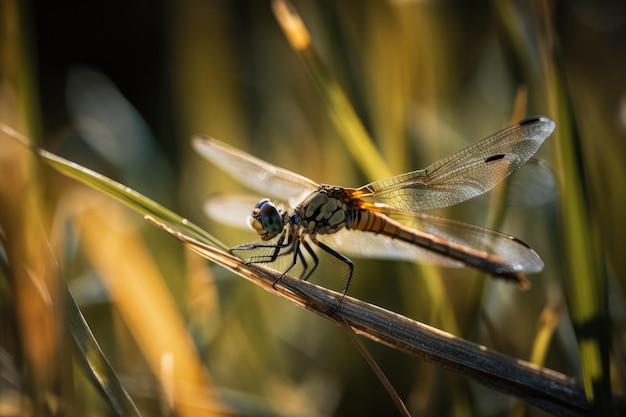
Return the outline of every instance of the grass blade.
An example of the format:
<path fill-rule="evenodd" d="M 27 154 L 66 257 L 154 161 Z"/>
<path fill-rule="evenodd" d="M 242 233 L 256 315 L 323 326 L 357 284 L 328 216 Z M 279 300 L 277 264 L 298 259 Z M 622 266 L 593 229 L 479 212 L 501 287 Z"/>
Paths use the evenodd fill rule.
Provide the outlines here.
<path fill-rule="evenodd" d="M 139 239 L 112 227 L 111 218 L 120 220 L 124 215 L 113 214 L 118 207 L 104 202 L 96 208 L 84 210 L 72 219 L 80 231 L 85 250 L 94 268 L 109 279 L 105 280 L 112 299 L 116 300 L 116 305 L 141 348 L 153 372 L 158 375 L 160 371 L 165 372 L 160 381 L 169 396 L 167 406 L 171 407 L 181 415 L 193 415 L 198 409 L 207 410 L 221 408 L 211 390 L 207 374 L 190 339 L 182 319 L 170 294 L 154 265 L 150 261 L 148 252 Z M 154 214 L 175 222 L 188 233 L 218 247 L 225 248 L 215 238 L 197 226 L 137 192 L 100 174 L 31 145 L 25 137 L 7 126 L 0 123 L 0 129 L 19 141 L 39 156 L 42 161 L 56 170 L 124 203 L 141 214 Z M 117 383 L 112 382 L 110 369 L 106 365 L 106 358 L 99 357 L 86 329 L 80 326 L 83 318 L 71 313 L 72 331 L 80 352 L 95 356 L 84 358 L 93 372 L 99 375 L 97 379 L 101 390 L 108 396 L 114 395 L 114 400 L 111 404 L 116 411 L 125 410 L 127 406 Z M 131 257 L 137 270 L 129 270 L 124 262 L 118 260 Z M 176 360 L 176 367 L 165 367 L 168 356 Z M 159 322 L 159 332 L 154 332 L 154 322 Z"/>
<path fill-rule="evenodd" d="M 493 389 L 518 398 L 559 416 L 587 416 L 589 412 L 582 385 L 570 377 L 493 351 L 395 313 L 348 296 L 344 297 L 340 307 L 336 308 L 343 295 L 315 285 L 258 265 L 248 265 L 242 260 L 183 234 L 176 225 L 166 224 L 148 216 L 146 220 L 170 234 L 196 253 L 234 272 L 270 292 L 286 298 L 298 305 L 340 326 L 348 325 L 358 333 L 373 340 L 422 359 L 453 372 L 463 375 Z M 616 406 L 626 413 L 626 398 L 616 396 Z M 280 276 L 280 284 L 273 285 Z"/>
<path fill-rule="evenodd" d="M 83 367 L 97 382 L 95 385 L 100 388 L 103 393 L 107 398 L 109 403 L 118 415 L 127 417 L 136 416 L 141 416 L 132 400 L 124 388 L 114 370 L 99 346 L 72 295 L 68 290 L 66 293 L 66 305 L 67 309 L 68 325 L 76 347 L 81 354 L 78 357 L 84 359 Z"/>
<path fill-rule="evenodd" d="M 164 220 L 183 225 L 187 233 L 222 249 L 228 249 L 225 245 L 204 230 L 168 209 L 128 187 L 96 172 L 80 165 L 65 159 L 31 144 L 25 136 L 4 124 L 0 122 L 0 130 L 13 137 L 25 146 L 29 148 L 40 157 L 43 162 L 68 177 L 73 178 L 120 201 L 143 215 L 151 215 Z"/>
<path fill-rule="evenodd" d="M 600 221 L 588 187 L 591 180 L 587 169 L 583 147 L 570 97 L 564 68 L 559 66 L 557 52 L 545 47 L 555 45 L 551 40 L 552 30 L 548 5 L 542 1 L 541 16 L 544 27 L 543 58 L 548 87 L 548 101 L 552 109 L 551 114 L 557 115 L 559 130 L 555 138 L 559 202 L 562 238 L 566 261 L 566 284 L 568 303 L 578 341 L 586 398 L 597 415 L 611 415 L 612 395 L 610 369 L 610 324 L 608 306 L 607 275 L 603 261 L 603 248 L 598 225 Z"/>
<path fill-rule="evenodd" d="M 274 13 L 292 47 L 302 60 L 316 86 L 326 101 L 328 112 L 338 132 L 355 160 L 367 175 L 371 181 L 391 176 L 392 172 L 383 158 L 382 158 L 343 90 L 327 69 L 314 47 L 307 29 L 293 5 L 285 0 L 275 0 L 273 4 Z"/>

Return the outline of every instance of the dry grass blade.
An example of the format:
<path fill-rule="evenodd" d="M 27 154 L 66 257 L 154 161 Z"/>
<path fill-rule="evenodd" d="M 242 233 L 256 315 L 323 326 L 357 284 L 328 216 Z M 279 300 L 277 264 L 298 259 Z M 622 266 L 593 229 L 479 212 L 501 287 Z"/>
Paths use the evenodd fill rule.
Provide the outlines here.
<path fill-rule="evenodd" d="M 344 321 L 337 322 L 341 325 L 345 332 L 366 361 L 386 390 L 394 402 L 401 414 L 401 415 L 410 417 L 410 413 L 401 398 L 376 361 L 350 325 Z"/>
<path fill-rule="evenodd" d="M 242 260 L 178 232 L 175 227 L 146 216 L 146 220 L 169 233 L 198 254 L 232 271 L 271 292 L 280 295 L 305 308 L 341 326 L 347 324 L 356 332 L 369 338 L 447 369 L 470 378 L 490 388 L 521 399 L 535 406 L 560 416 L 581 416 L 590 415 L 582 385 L 572 378 L 554 371 L 542 368 L 519 359 L 512 358 L 398 314 L 348 296 L 344 298 L 340 306 L 335 308 L 341 299 L 341 294 L 286 275 L 281 278 L 279 285 L 274 285 L 281 273 L 258 265 L 248 265 Z M 626 398 L 616 398 L 617 407 L 626 413 Z M 330 317 L 327 312 L 335 310 Z"/>

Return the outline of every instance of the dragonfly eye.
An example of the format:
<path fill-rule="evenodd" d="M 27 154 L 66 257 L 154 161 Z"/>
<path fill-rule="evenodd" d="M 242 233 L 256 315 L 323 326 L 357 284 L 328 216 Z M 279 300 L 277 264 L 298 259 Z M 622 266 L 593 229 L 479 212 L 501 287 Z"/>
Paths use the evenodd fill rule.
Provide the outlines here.
<path fill-rule="evenodd" d="M 255 207 L 255 209 L 258 209 L 258 213 L 259 219 L 262 225 L 264 230 L 271 234 L 276 235 L 282 231 L 283 227 L 283 219 L 275 205 L 268 200 L 270 199 L 264 199 L 259 201 Z"/>
<path fill-rule="evenodd" d="M 254 208 L 256 209 L 260 209 L 261 207 L 262 206 L 266 204 L 266 203 L 270 203 L 269 198 L 265 198 L 260 200 L 256 203 Z"/>

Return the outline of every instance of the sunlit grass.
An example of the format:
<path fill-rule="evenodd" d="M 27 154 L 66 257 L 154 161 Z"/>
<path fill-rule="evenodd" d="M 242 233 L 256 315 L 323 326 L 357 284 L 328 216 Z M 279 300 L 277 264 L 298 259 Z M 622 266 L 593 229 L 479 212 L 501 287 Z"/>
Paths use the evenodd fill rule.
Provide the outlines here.
<path fill-rule="evenodd" d="M 611 91 L 600 90 L 574 70 L 564 75 L 552 54 L 558 45 L 545 36 L 544 22 L 564 37 L 544 6 L 503 4 L 456 6 L 407 1 L 387 2 L 295 3 L 324 69 L 326 88 L 309 72 L 322 71 L 292 49 L 267 3 L 251 5 L 244 18 L 226 4 L 177 3 L 168 17 L 173 99 L 178 130 L 174 138 L 181 153 L 170 202 L 155 201 L 173 209 L 168 221 L 181 225 L 187 217 L 229 246 L 256 240 L 256 235 L 220 226 L 205 218 L 201 204 L 208 194 L 245 191 L 192 152 L 189 141 L 194 132 L 210 135 L 319 182 L 355 187 L 387 175 L 424 167 L 526 115 L 543 114 L 557 120 L 557 130 L 538 154 L 554 169 L 560 187 L 555 202 L 542 207 L 509 208 L 487 199 L 446 210 L 444 215 L 501 230 L 521 238 L 537 250 L 547 264 L 544 273 L 529 276 L 533 286 L 526 294 L 467 270 L 429 269 L 403 263 L 355 259 L 356 271 L 349 294 L 503 352 L 578 377 L 614 375 L 613 390 L 623 391 L 623 325 L 616 317 L 613 362 L 599 365 L 592 344 L 581 343 L 582 365 L 572 325 L 581 325 L 591 314 L 607 314 L 606 285 L 617 312 L 624 309 L 623 208 L 622 187 L 624 142 L 606 118 L 618 112 L 610 104 Z M 3 173 L 10 172 L 8 163 L 24 159 L 16 168 L 24 178 L 40 178 L 31 188 L 4 174 L 2 197 L 3 244 L 12 262 L 25 260 L 37 270 L 3 277 L 1 287 L 3 313 L 0 346 L 10 359 L 7 363 L 31 385 L 37 394 L 0 380 L 0 406 L 13 405 L 11 394 L 22 395 L 17 407 L 46 411 L 62 404 L 85 415 L 103 415 L 108 405 L 89 387 L 74 361 L 59 286 L 66 282 L 119 378 L 143 415 L 167 415 L 173 409 L 182 416 L 228 409 L 236 415 L 391 415 L 398 411 L 342 330 L 206 262 L 110 199 L 52 172 L 22 150 L 15 152 L 4 139 L 0 149 Z M 510 398 L 386 347 L 366 343 L 413 415 L 500 415 L 511 412 L 541 415 L 535 408 L 511 407 Z M 22 55 L 37 48 L 9 35 L 17 18 L 6 10 L 0 51 L 13 59 L 2 60 L 3 83 L 0 92 L 0 122 L 40 139 L 33 62 Z M 337 290 L 336 265 L 324 262 L 311 281 Z M 576 127 L 582 156 L 568 167 L 563 146 Z M 78 147 L 66 130 L 52 133 L 55 146 Z M 587 382 L 588 395 L 606 395 L 606 385 Z M 144 201 L 133 208 L 151 211 L 159 218 L 169 215 Z M 612 331 L 604 320 L 599 321 L 594 343 Z M 144 175 L 161 185 L 157 162 Z M 592 273 L 577 265 L 588 256 L 596 263 Z M 526 91 L 525 105 L 515 105 L 520 87 Z M 188 232 L 193 237 L 208 238 L 201 229 Z M 344 143 L 361 135 L 368 142 Z M 114 195 L 114 185 L 102 183 Z"/>

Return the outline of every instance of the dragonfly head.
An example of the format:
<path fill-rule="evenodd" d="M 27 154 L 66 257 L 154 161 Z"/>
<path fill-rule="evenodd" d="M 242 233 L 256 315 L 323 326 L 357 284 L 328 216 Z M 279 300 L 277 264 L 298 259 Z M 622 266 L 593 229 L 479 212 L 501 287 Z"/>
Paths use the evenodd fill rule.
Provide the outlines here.
<path fill-rule="evenodd" d="M 276 206 L 266 198 L 259 201 L 255 206 L 251 215 L 249 216 L 248 220 L 249 226 L 260 235 L 262 240 L 270 240 L 282 232 L 284 225 L 284 213 L 280 213 Z"/>

